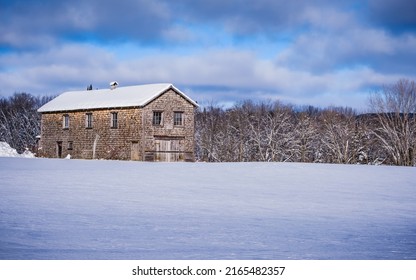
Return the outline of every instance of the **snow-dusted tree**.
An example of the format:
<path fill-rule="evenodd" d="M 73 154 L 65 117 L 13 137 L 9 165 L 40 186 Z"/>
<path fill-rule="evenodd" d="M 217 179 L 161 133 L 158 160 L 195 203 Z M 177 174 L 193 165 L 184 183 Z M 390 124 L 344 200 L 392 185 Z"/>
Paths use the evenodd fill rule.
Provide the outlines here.
<path fill-rule="evenodd" d="M 356 163 L 359 159 L 360 152 L 364 149 L 359 138 L 359 134 L 357 129 L 356 114 L 351 108 L 329 108 L 331 109 L 324 110 L 320 117 L 321 133 L 321 142 L 323 145 L 324 154 L 326 162 L 341 163 Z"/>
<path fill-rule="evenodd" d="M 251 118 L 249 123 L 250 127 L 251 140 L 257 152 L 258 158 L 261 161 L 293 161 L 294 151 L 293 149 L 295 145 L 294 138 L 293 111 L 291 107 L 283 105 L 279 102 L 273 103 L 260 103 Z"/>
<path fill-rule="evenodd" d="M 211 161 L 279 161 L 319 162 L 336 163 L 377 163 L 382 162 L 400 165 L 415 165 L 415 156 L 416 146 L 415 83 L 403 80 L 393 86 L 385 87 L 383 91 L 372 96 L 371 102 L 374 114 L 357 115 L 351 108 L 334 108 L 320 109 L 309 106 L 296 109 L 278 102 L 262 102 L 244 101 L 227 110 L 212 105 L 198 111 L 196 119 L 196 152 L 198 160 Z"/>
<path fill-rule="evenodd" d="M 373 129 L 373 133 L 378 143 L 383 149 L 387 157 L 385 162 L 397 165 L 412 166 L 416 164 L 415 160 L 416 150 L 416 85 L 414 81 L 403 79 L 392 85 L 386 86 L 381 90 L 375 93 L 370 97 L 369 102 L 371 110 L 375 113 L 375 126 Z"/>
<path fill-rule="evenodd" d="M 218 162 L 222 161 L 220 149 L 222 145 L 221 141 L 224 134 L 224 111 L 219 106 L 211 105 L 197 111 L 195 120 L 196 134 L 195 138 L 196 140 L 196 154 L 197 160 L 203 161 L 214 162 Z"/>
<path fill-rule="evenodd" d="M 255 161 L 255 153 L 251 142 L 250 131 L 250 127 L 249 123 L 257 107 L 250 101 L 245 101 L 241 103 L 226 111 L 226 134 L 228 135 L 227 140 L 228 145 L 227 152 L 228 155 L 226 161 L 239 161 L 237 162 Z"/>
<path fill-rule="evenodd" d="M 0 99 L 0 141 L 4 141 L 8 143 L 19 152 L 23 151 L 27 148 L 33 147 L 36 143 L 36 136 L 40 134 L 40 117 L 37 111 L 39 107 L 51 99 L 50 97 L 35 97 L 26 93 L 15 93 L 14 95 L 8 98 L 4 98 Z"/>
<path fill-rule="evenodd" d="M 319 140 L 320 138 L 318 133 L 317 118 L 317 111 L 312 107 L 308 107 L 300 111 L 295 114 L 294 139 L 294 150 L 295 156 L 294 161 L 301 162 L 314 162 L 316 159 L 317 152 L 319 149 Z"/>

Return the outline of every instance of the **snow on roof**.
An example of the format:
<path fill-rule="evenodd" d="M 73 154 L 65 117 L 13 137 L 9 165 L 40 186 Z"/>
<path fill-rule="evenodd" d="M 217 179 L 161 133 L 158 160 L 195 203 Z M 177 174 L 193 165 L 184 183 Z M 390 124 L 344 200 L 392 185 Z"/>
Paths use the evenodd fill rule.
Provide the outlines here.
<path fill-rule="evenodd" d="M 171 84 L 167 83 L 161 83 L 157 84 L 150 84 L 122 87 L 118 87 L 114 89 L 109 89 L 77 91 L 72 91 L 63 93 L 38 109 L 38 112 L 73 111 L 78 110 L 111 108 L 144 106 L 170 89 L 174 90 L 195 106 L 198 107 L 198 104 Z"/>

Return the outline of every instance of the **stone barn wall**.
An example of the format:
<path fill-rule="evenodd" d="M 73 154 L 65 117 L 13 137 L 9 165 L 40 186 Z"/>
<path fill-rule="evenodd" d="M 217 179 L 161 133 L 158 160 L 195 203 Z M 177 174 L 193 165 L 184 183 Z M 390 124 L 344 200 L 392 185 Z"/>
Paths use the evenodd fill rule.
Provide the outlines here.
<path fill-rule="evenodd" d="M 40 155 L 46 157 L 58 157 L 58 142 L 62 142 L 62 150 L 61 157 L 66 157 L 69 153 L 72 158 L 92 159 L 94 157 L 97 159 L 121 159 L 125 160 L 130 159 L 131 153 L 130 147 L 132 142 L 141 142 L 141 130 L 142 116 L 140 108 L 122 108 L 117 109 L 112 109 L 49 113 L 42 114 L 42 134 Z M 111 127 L 112 115 L 115 111 L 117 114 L 117 128 Z M 92 115 L 92 127 L 88 128 L 86 124 L 87 113 Z M 69 127 L 64 129 L 63 119 L 66 114 L 69 118 Z"/>
<path fill-rule="evenodd" d="M 42 114 L 40 147 L 39 156 L 54 158 L 59 157 L 63 158 L 70 154 L 71 158 L 90 159 L 106 159 L 164 161 L 194 161 L 194 106 L 175 91 L 170 89 L 144 107 L 100 109 L 44 113 Z M 162 123 L 158 126 L 153 125 L 153 111 L 162 112 Z M 183 117 L 183 124 L 174 126 L 174 112 L 181 112 Z M 112 127 L 112 113 L 117 113 L 117 127 Z M 87 113 L 92 115 L 92 127 L 87 127 Z M 69 117 L 69 127 L 64 127 L 64 115 Z"/>
<path fill-rule="evenodd" d="M 161 96 L 143 108 L 144 119 L 145 151 L 145 156 L 149 161 L 159 160 L 156 145 L 161 142 L 171 141 L 173 147 L 173 143 L 177 143 L 177 147 L 178 151 L 171 151 L 175 149 L 173 148 L 169 151 L 173 152 L 179 152 L 174 161 L 194 161 L 194 139 L 195 123 L 194 119 L 195 111 L 195 107 L 180 95 L 173 90 L 169 90 Z M 154 111 L 162 112 L 162 122 L 160 126 L 154 126 L 152 123 Z M 183 121 L 182 125 L 174 125 L 174 112 L 181 112 L 183 116 Z M 167 151 L 163 151 L 163 147 L 161 153 L 170 153 Z"/>

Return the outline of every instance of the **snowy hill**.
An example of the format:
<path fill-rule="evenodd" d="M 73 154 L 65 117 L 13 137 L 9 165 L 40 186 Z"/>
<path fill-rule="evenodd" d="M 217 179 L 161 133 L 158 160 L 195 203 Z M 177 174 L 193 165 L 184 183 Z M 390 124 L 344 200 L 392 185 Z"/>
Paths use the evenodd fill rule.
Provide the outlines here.
<path fill-rule="evenodd" d="M 416 259 L 416 173 L 414 168 L 397 167 L 285 163 L 225 163 L 217 164 L 195 163 L 144 163 L 138 162 L 0 158 L 0 259 Z"/>

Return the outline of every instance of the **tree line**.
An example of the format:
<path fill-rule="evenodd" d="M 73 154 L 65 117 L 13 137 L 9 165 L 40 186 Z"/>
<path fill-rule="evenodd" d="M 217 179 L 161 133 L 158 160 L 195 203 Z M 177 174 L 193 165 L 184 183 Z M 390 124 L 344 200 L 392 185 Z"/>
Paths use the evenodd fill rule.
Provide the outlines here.
<path fill-rule="evenodd" d="M 248 100 L 240 103 L 229 109 L 224 109 L 219 106 L 211 105 L 198 109 L 195 116 L 195 152 L 197 161 L 218 162 L 246 162 L 253 161 L 276 162 L 310 162 L 356 164 L 382 164 L 412 166 L 416 166 L 416 85 L 414 81 L 401 80 L 394 84 L 387 86 L 369 97 L 369 114 L 359 114 L 351 108 L 345 107 L 320 108 L 309 106 L 302 107 L 269 101 L 256 102 Z M 0 140 L 8 143 L 19 152 L 35 146 L 40 130 L 40 116 L 37 109 L 53 98 L 48 96 L 36 97 L 26 93 L 17 93 L 8 98 L 0 98 Z"/>
<path fill-rule="evenodd" d="M 358 164 L 384 164 L 410 166 L 415 166 L 416 138 L 416 86 L 413 81 L 401 80 L 394 85 L 386 86 L 381 90 L 371 95 L 369 99 L 369 114 L 358 114 L 353 109 L 344 107 L 334 107 L 322 109 L 310 106 L 298 107 L 276 102 L 262 102 L 244 101 L 229 109 L 223 109 L 218 106 L 213 105 L 205 107 L 196 113 L 196 152 L 197 160 L 211 162 L 244 162 L 255 161 L 278 162 L 308 162 Z"/>

